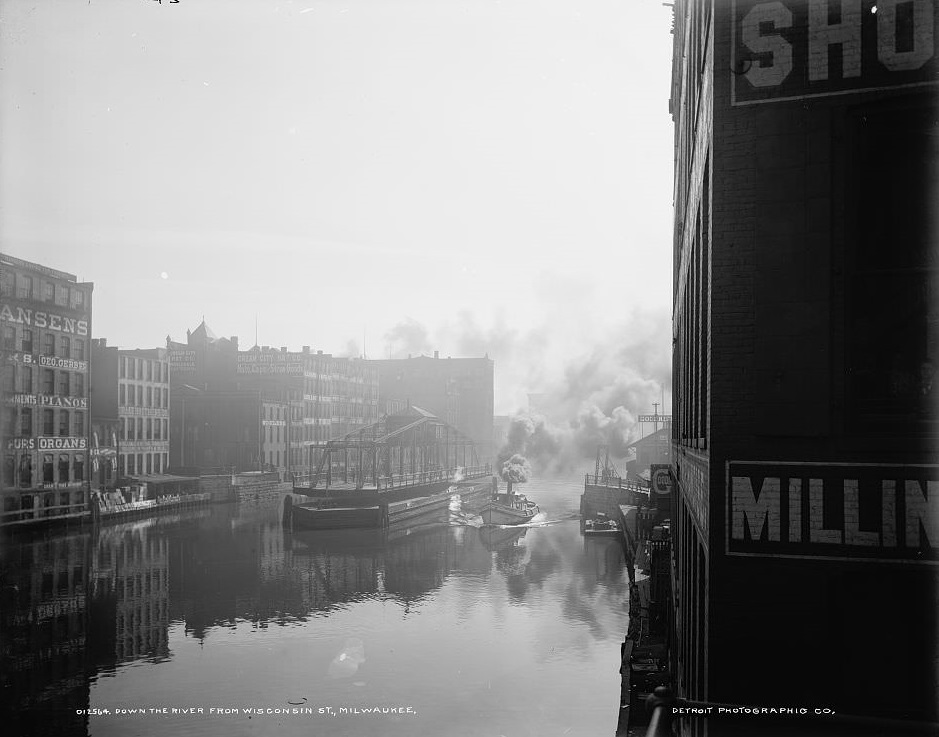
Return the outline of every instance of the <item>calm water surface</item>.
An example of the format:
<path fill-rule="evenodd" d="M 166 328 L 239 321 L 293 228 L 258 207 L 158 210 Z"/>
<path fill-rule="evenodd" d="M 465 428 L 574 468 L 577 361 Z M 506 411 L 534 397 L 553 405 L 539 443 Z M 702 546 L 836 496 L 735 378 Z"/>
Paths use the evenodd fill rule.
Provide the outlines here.
<path fill-rule="evenodd" d="M 580 482 L 533 481 L 523 488 L 544 512 L 527 528 L 479 529 L 458 513 L 447 523 L 387 532 L 284 533 L 274 504 L 216 506 L 188 519 L 160 519 L 108 527 L 93 533 L 4 542 L 2 552 L 3 702 L 14 714 L 19 733 L 113 735 L 505 735 L 613 735 L 619 697 L 619 646 L 626 630 L 628 586 L 621 548 L 614 538 L 583 540 L 576 519 Z M 404 713 L 362 713 L 374 708 L 400 708 Z M 116 714 L 117 709 L 143 709 L 144 714 Z M 97 709 L 112 713 L 80 715 L 75 711 Z M 171 713 L 186 708 L 203 709 L 203 713 Z M 280 708 L 300 713 L 265 713 Z M 209 710 L 237 709 L 234 715 Z"/>

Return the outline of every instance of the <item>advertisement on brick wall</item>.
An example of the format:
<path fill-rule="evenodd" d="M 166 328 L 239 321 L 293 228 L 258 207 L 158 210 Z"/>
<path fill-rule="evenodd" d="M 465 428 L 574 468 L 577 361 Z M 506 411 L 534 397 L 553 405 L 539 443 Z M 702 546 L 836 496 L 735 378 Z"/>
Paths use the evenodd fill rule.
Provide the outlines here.
<path fill-rule="evenodd" d="M 925 87 L 939 82 L 939 65 L 936 58 L 937 19 L 933 0 L 888 1 L 852 0 L 830 3 L 826 0 L 786 0 L 782 2 L 734 0 L 732 14 L 732 105 L 773 102 L 901 87 Z"/>
<path fill-rule="evenodd" d="M 917 465 L 842 464 L 732 461 L 727 464 L 726 552 L 730 555 L 782 557 L 917 561 L 934 564 L 939 562 L 936 546 L 939 541 L 939 465 Z"/>

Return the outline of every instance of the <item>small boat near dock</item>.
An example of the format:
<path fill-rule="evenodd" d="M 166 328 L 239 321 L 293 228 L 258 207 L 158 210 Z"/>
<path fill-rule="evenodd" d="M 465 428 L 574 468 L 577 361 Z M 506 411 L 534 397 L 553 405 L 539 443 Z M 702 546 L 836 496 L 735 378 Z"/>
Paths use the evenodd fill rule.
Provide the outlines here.
<path fill-rule="evenodd" d="M 620 533 L 622 529 L 619 523 L 615 519 L 608 517 L 604 512 L 597 512 L 595 517 L 584 520 L 583 531 L 584 535 L 615 535 Z"/>

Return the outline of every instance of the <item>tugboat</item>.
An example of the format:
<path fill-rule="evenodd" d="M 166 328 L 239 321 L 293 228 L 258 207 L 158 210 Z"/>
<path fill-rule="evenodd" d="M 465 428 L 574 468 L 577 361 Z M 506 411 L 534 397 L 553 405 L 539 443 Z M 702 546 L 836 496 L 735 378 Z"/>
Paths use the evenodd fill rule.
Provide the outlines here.
<path fill-rule="evenodd" d="M 491 497 L 482 507 L 479 512 L 485 525 L 517 525 L 529 522 L 540 510 L 537 504 L 527 499 L 524 495 L 516 494 L 512 491 L 512 480 L 508 481 L 506 493 L 498 493 L 498 479 L 493 476 L 493 493 Z"/>

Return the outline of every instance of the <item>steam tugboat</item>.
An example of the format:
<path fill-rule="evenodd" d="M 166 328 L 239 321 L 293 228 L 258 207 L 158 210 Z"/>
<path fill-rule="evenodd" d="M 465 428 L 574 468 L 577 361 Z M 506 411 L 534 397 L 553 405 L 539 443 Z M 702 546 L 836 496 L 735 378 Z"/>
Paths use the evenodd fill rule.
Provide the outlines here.
<path fill-rule="evenodd" d="M 513 482 L 527 480 L 527 474 L 511 474 L 507 468 L 512 460 L 503 465 L 503 476 L 507 482 L 506 494 L 498 493 L 498 478 L 493 476 L 493 492 L 491 497 L 482 507 L 479 512 L 485 525 L 515 525 L 527 523 L 540 511 L 538 506 L 524 496 L 513 492 Z M 513 455 L 513 459 L 522 457 Z M 528 462 L 522 459 L 526 467 Z"/>

